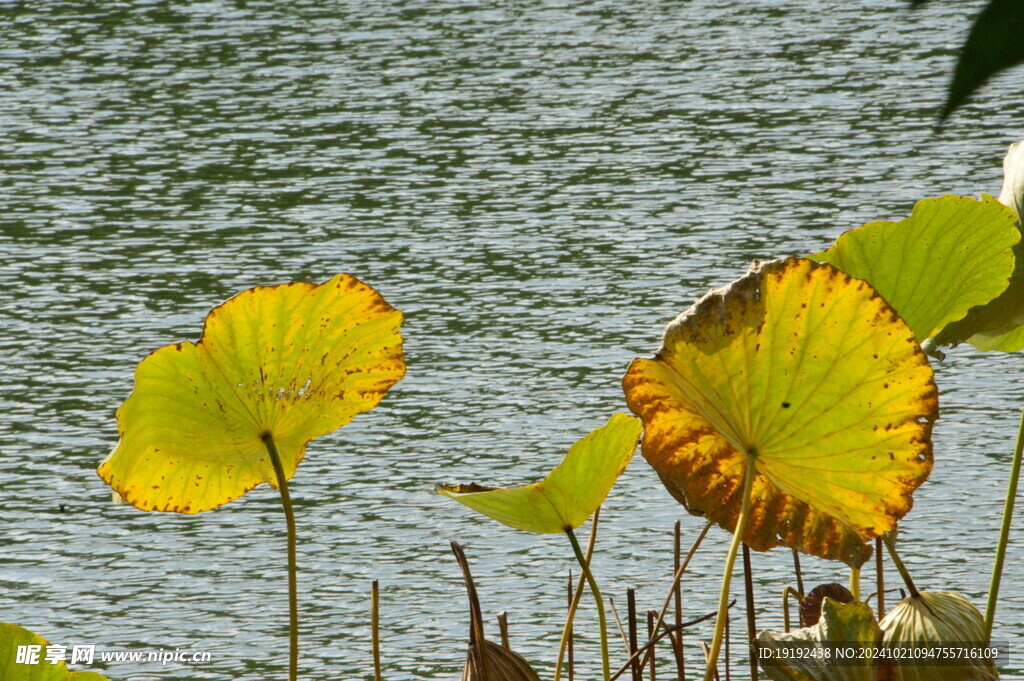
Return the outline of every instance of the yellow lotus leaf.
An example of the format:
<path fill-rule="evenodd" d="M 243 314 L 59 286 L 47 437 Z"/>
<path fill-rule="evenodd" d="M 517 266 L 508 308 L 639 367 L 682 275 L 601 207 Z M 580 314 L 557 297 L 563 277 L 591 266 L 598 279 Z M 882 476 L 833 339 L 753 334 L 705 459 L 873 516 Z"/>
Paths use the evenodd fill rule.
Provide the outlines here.
<path fill-rule="evenodd" d="M 50 643 L 40 636 L 22 627 L 12 624 L 0 622 L 0 678 L 4 681 L 108 681 L 106 677 L 95 672 L 69 670 L 63 660 L 57 657 L 55 663 L 46 658 Z M 62 645 L 64 657 L 70 657 L 71 649 Z M 19 660 L 19 648 L 21 653 L 25 658 Z"/>
<path fill-rule="evenodd" d="M 743 540 L 757 551 L 782 545 L 858 567 L 871 555 L 866 541 L 888 530 L 911 508 L 911 493 L 927 478 L 932 466 L 931 428 L 937 413 L 937 393 L 930 366 L 908 326 L 870 285 L 831 266 L 796 257 L 755 264 L 745 276 L 723 289 L 714 289 L 667 327 L 661 348 L 653 359 L 635 359 L 622 382 L 630 409 L 644 420 L 642 451 L 671 494 L 691 511 L 733 531 L 741 508 L 744 470 L 750 454 L 757 468 L 751 491 L 752 505 Z"/>
<path fill-rule="evenodd" d="M 437 491 L 479 512 L 514 528 L 537 533 L 561 533 L 579 526 L 600 506 L 616 480 L 632 458 L 640 436 L 641 424 L 635 417 L 615 413 L 605 425 L 595 430 L 572 446 L 561 464 L 556 467 L 541 482 L 511 489 L 496 489 L 475 484 L 437 485 Z"/>
<path fill-rule="evenodd" d="M 292 476 L 310 440 L 341 427 L 359 413 L 373 408 L 404 373 L 399 327 L 403 317 L 372 288 L 348 275 L 340 274 L 320 285 L 301 282 L 246 290 L 209 312 L 199 342 L 183 342 L 158 349 L 137 365 L 134 390 L 117 412 L 120 441 L 97 472 L 125 501 L 140 509 L 192 513 L 212 509 L 233 500 L 263 482 L 278 486 L 265 441 L 271 437 L 279 453 L 286 479 Z"/>

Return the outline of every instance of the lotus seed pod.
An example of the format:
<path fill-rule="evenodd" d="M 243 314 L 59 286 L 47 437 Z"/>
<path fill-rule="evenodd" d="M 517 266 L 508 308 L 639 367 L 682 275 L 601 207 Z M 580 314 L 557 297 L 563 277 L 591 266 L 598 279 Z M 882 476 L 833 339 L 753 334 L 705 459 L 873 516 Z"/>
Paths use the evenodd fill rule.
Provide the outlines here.
<path fill-rule="evenodd" d="M 981 613 L 964 597 L 953 592 L 938 591 L 905 598 L 882 619 L 883 642 L 886 647 L 912 647 L 930 650 L 937 657 L 943 653 L 942 649 L 953 646 L 966 647 L 972 643 L 977 644 L 979 652 L 987 648 L 984 621 Z M 999 678 L 992 660 L 970 660 L 965 665 L 903 663 L 894 667 L 894 681 L 993 681 Z M 929 659 L 923 655 L 914 655 L 915 660 L 924 661 Z"/>

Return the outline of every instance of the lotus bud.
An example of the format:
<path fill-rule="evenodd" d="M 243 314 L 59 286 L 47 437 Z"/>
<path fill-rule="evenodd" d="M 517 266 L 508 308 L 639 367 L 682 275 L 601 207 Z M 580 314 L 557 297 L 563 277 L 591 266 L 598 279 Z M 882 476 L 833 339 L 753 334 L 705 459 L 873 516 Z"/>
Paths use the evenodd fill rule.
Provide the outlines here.
<path fill-rule="evenodd" d="M 975 644 L 982 648 L 987 648 L 987 638 L 982 614 L 964 597 L 953 592 L 938 591 L 905 598 L 882 619 L 883 642 L 886 647 L 910 647 L 932 649 L 951 646 Z M 969 660 L 963 665 L 902 663 L 894 667 L 894 681 L 993 681 L 999 678 L 992 660 Z M 924 661 L 923 657 L 915 655 L 915 660 Z"/>
<path fill-rule="evenodd" d="M 818 623 L 821 617 L 823 598 L 828 597 L 840 603 L 849 603 L 855 600 L 851 592 L 839 583 L 821 584 L 811 590 L 800 602 L 799 606 L 801 627 L 809 627 Z"/>
<path fill-rule="evenodd" d="M 1010 145 L 1003 163 L 1004 173 L 1004 183 L 998 200 L 1002 203 L 1013 208 L 1018 217 L 1018 221 L 1024 221 L 1024 140 Z"/>

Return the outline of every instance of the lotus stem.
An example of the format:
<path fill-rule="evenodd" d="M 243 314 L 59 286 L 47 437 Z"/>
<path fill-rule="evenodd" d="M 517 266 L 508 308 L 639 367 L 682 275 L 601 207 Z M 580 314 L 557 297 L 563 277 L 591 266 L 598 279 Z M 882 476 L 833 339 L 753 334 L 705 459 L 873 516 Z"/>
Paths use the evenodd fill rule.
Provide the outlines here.
<path fill-rule="evenodd" d="M 722 579 L 717 619 L 711 646 L 708 653 L 704 681 L 713 681 L 716 675 L 718 657 L 722 644 L 728 612 L 729 591 L 735 560 L 745 531 L 751 505 L 751 493 L 753 481 L 756 474 L 756 453 L 752 450 L 747 453 L 746 467 L 743 486 L 741 507 L 732 539 L 727 555 Z"/>
<path fill-rule="evenodd" d="M 656 681 L 656 661 L 655 648 L 656 640 L 655 635 L 657 632 L 656 626 L 657 612 L 654 610 L 648 610 L 647 615 L 648 639 L 648 643 L 651 647 L 649 679 L 652 681 Z"/>
<path fill-rule="evenodd" d="M 883 540 L 887 548 L 888 552 L 910 593 L 914 598 L 921 597 L 911 577 L 909 572 L 895 550 L 894 542 L 888 535 L 884 535 Z"/>
<path fill-rule="evenodd" d="M 633 681 L 642 681 L 642 669 L 638 660 L 635 656 L 639 649 L 638 636 L 638 627 L 635 594 L 635 589 L 627 589 L 627 613 L 629 637 L 628 646 L 630 658 L 634 660 L 632 670 L 632 677 Z"/>
<path fill-rule="evenodd" d="M 850 571 L 849 590 L 855 602 L 859 602 L 861 600 L 860 595 L 860 569 L 851 567 Z"/>
<path fill-rule="evenodd" d="M 876 546 L 875 550 L 876 556 L 876 576 L 877 620 L 880 621 L 884 618 L 885 613 L 884 586 L 884 575 L 882 549 L 882 539 L 880 537 L 876 539 Z"/>
<path fill-rule="evenodd" d="M 478 596 L 467 559 L 463 550 L 457 542 L 451 541 L 450 546 L 464 576 L 470 607 L 470 633 L 469 640 L 471 652 L 470 658 L 473 662 L 476 674 L 481 681 L 489 681 L 488 667 L 489 665 L 483 626 L 484 626 L 482 612 Z"/>
<path fill-rule="evenodd" d="M 679 588 L 680 580 L 693 556 L 696 552 L 712 525 L 709 521 L 704 527 L 690 548 L 685 558 L 676 570 L 673 581 L 659 614 L 657 626 L 661 626 L 665 615 L 671 602 L 673 596 L 673 592 Z M 650 653 L 648 650 L 640 666 L 643 666 L 646 662 Z M 682 640 L 682 628 L 678 628 L 680 647 Z"/>
<path fill-rule="evenodd" d="M 379 628 L 379 585 L 378 580 L 373 580 L 371 594 L 371 635 L 374 669 L 374 677 L 375 681 L 382 681 L 380 655 Z"/>
<path fill-rule="evenodd" d="M 497 614 L 497 619 L 502 643 L 500 644 L 504 647 L 510 649 L 510 643 L 507 616 L 507 611 L 502 611 Z"/>
<path fill-rule="evenodd" d="M 574 616 L 581 599 L 586 578 L 585 574 L 581 574 L 580 581 L 574 593 L 572 589 L 572 576 L 570 571 L 569 591 L 571 596 L 567 618 L 560 643 L 556 666 L 554 681 L 560 681 L 563 661 L 567 648 L 570 648 L 569 653 L 570 679 L 572 678 L 572 652 L 571 648 Z M 599 507 L 594 513 L 591 519 L 591 529 L 585 556 L 587 563 L 591 560 L 596 542 L 600 509 Z"/>
<path fill-rule="evenodd" d="M 676 662 L 678 681 L 685 681 L 685 663 L 683 651 L 683 633 L 681 629 L 672 640 L 673 652 Z M 681 521 L 676 520 L 674 524 L 673 559 L 673 568 L 675 574 L 679 572 L 681 556 Z M 675 613 L 675 622 L 678 626 L 682 621 L 681 589 L 678 576 L 674 574 L 672 594 L 674 599 Z M 660 623 L 661 616 L 657 619 Z"/>
<path fill-rule="evenodd" d="M 609 598 L 609 604 L 619 632 L 628 655 L 633 652 L 630 646 L 629 639 L 623 627 L 621 618 L 618 612 L 613 598 Z"/>
<path fill-rule="evenodd" d="M 298 609 L 297 586 L 297 534 L 293 511 L 286 477 L 280 457 L 271 434 L 267 432 L 260 436 L 266 447 L 274 469 L 285 515 L 287 530 L 287 550 L 290 620 L 290 648 L 289 677 L 290 681 L 297 681 L 298 655 Z"/>
<path fill-rule="evenodd" d="M 990 585 L 985 616 L 985 640 L 990 642 L 1001 578 L 1011 525 L 1021 468 L 1022 458 L 1024 451 L 1024 411 L 1022 411 L 1012 463 L 1011 470 L 1004 507 L 1003 516 Z"/>
<path fill-rule="evenodd" d="M 704 622 L 717 616 L 717 611 L 713 611 L 693 620 L 677 625 L 669 626 L 663 622 L 653 642 L 648 642 L 644 647 L 637 651 L 636 655 L 638 656 L 642 654 L 647 655 L 651 653 L 651 646 L 665 636 L 680 632 L 687 627 Z M 616 681 L 627 671 L 631 669 L 633 660 L 631 658 L 612 676 L 610 681 Z M 730 608 L 736 603 L 735 599 L 729 605 Z M 701 642 L 701 647 L 706 647 L 705 643 Z"/>
<path fill-rule="evenodd" d="M 797 583 L 797 590 L 802 598 L 805 591 L 802 576 L 802 572 L 798 550 L 793 547 L 792 552 Z"/>
<path fill-rule="evenodd" d="M 565 532 L 569 538 L 578 561 L 589 585 L 596 602 L 599 622 L 599 630 L 602 660 L 603 677 L 604 681 L 610 681 L 611 676 L 607 636 L 606 618 L 602 595 L 590 569 L 589 562 L 585 557 L 573 530 L 572 527 L 566 527 Z"/>
<path fill-rule="evenodd" d="M 791 586 L 787 585 L 783 590 L 783 604 L 784 626 L 784 631 L 788 633 L 791 629 L 791 624 L 789 600 L 791 597 L 796 599 L 799 604 L 803 597 L 803 595 Z"/>
<path fill-rule="evenodd" d="M 574 681 L 574 652 L 572 622 L 571 616 L 566 625 L 565 631 L 568 635 L 566 650 L 568 670 L 568 677 L 569 681 Z M 567 594 L 568 606 L 573 612 L 575 608 L 574 603 L 579 603 L 575 599 L 575 594 L 572 571 L 570 570 L 568 575 Z M 556 676 L 561 673 L 561 663 L 556 670 Z M 560 659 L 562 654 L 560 650 Z"/>
<path fill-rule="evenodd" d="M 754 597 L 750 553 L 749 546 L 744 542 L 742 545 L 742 555 L 744 571 L 744 582 L 746 598 L 746 613 L 748 629 L 748 639 L 751 646 L 755 645 L 756 635 L 755 602 Z M 757 660 L 755 655 L 751 655 L 749 660 L 751 669 L 751 681 L 759 681 Z"/>

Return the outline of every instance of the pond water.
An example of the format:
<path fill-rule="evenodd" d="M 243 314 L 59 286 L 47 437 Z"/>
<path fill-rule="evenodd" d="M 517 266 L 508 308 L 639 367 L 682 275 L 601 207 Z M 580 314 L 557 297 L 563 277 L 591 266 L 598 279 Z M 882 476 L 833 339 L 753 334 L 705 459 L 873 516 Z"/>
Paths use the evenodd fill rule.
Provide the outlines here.
<path fill-rule="evenodd" d="M 0 364 L 0 620 L 21 624 L 57 643 L 111 650 L 208 650 L 208 664 L 109 663 L 110 678 L 252 680 L 284 677 L 287 659 L 284 525 L 277 494 L 265 485 L 219 510 L 198 515 L 148 514 L 114 503 L 94 469 L 116 442 L 114 411 L 131 390 L 135 364 L 158 346 L 197 337 L 206 310 L 245 287 L 353 273 L 405 312 L 407 374 L 377 409 L 313 443 L 291 484 L 299 521 L 303 678 L 370 679 L 369 582 L 381 580 L 385 679 L 458 678 L 468 633 L 466 595 L 447 541 L 461 541 L 470 557 L 492 633 L 494 613 L 508 610 L 513 645 L 548 676 L 557 647 L 572 556 L 565 538 L 526 536 L 431 493 L 436 481 L 475 480 L 510 485 L 534 479 L 560 460 L 569 445 L 625 406 L 618 382 L 630 360 L 656 351 L 663 326 L 709 288 L 736 279 L 753 259 L 821 251 L 841 232 L 870 220 L 903 218 L 916 199 L 946 193 L 998 193 L 1004 148 L 1024 136 L 1019 100 L 1024 70 L 999 76 L 938 135 L 933 129 L 957 50 L 980 3 L 937 0 L 914 12 L 899 2 L 572 1 L 476 2 L 54 2 L 0 2 L 0 281 Z M 937 368 L 943 412 L 936 431 L 935 469 L 902 525 L 902 553 L 921 586 L 962 591 L 982 609 L 1024 383 L 1021 357 L 978 353 L 964 346 Z M 605 504 L 595 571 L 618 605 L 633 586 L 642 610 L 661 604 L 671 568 L 672 524 L 681 517 L 686 545 L 703 525 L 673 501 L 639 454 Z M 1017 517 L 995 635 L 1024 651 L 1024 518 Z M 713 610 L 728 536 L 715 528 L 685 579 L 687 614 Z M 781 589 L 794 580 L 788 551 L 753 556 L 761 627 L 781 627 Z M 585 599 L 580 616 L 580 678 L 596 678 L 594 607 Z M 807 583 L 847 580 L 843 566 L 805 557 Z M 693 665 L 710 624 L 687 639 Z M 747 676 L 733 640 L 734 678 Z"/>

